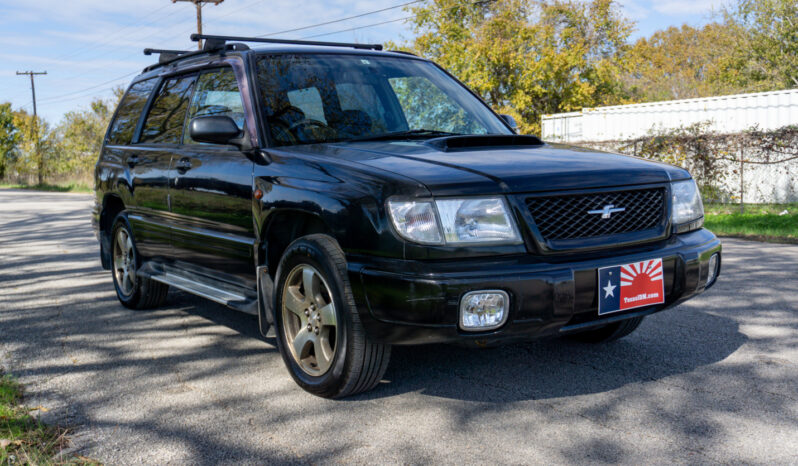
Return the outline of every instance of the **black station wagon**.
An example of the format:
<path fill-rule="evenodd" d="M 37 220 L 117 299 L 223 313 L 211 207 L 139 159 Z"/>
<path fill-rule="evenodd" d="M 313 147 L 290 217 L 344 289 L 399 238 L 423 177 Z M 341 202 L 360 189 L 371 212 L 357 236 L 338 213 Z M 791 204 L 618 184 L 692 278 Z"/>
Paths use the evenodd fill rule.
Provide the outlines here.
<path fill-rule="evenodd" d="M 695 183 L 684 169 L 631 157 L 545 143 L 533 136 L 517 135 L 512 117 L 495 114 L 478 96 L 434 63 L 406 53 L 383 51 L 381 46 L 195 35 L 194 40 L 207 39 L 202 52 L 159 51 L 160 61 L 135 78 L 116 110 L 97 164 L 94 220 L 104 268 L 110 269 L 119 300 L 130 309 L 147 309 L 163 304 L 170 286 L 257 316 L 263 336 L 274 325 L 277 346 L 294 380 L 307 391 L 326 397 L 341 397 L 369 390 L 379 383 L 389 361 L 391 345 L 446 343 L 483 346 L 547 336 L 566 336 L 592 342 L 611 341 L 633 332 L 645 316 L 676 305 L 712 286 L 720 272 L 721 243 L 703 227 L 703 206 Z"/>

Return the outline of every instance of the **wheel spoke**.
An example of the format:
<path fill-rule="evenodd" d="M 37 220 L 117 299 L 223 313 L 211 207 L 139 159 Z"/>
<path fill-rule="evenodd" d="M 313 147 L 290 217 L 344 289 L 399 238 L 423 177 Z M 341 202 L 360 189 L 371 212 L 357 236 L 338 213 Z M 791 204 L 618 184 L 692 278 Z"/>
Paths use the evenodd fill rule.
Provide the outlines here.
<path fill-rule="evenodd" d="M 285 293 L 284 302 L 285 307 L 293 313 L 300 317 L 303 322 L 306 318 L 304 311 L 307 307 L 306 301 L 304 297 L 300 297 L 299 294 L 298 286 L 289 286 L 285 288 L 288 291 Z"/>
<path fill-rule="evenodd" d="M 335 327 L 337 324 L 335 311 L 333 302 L 324 306 L 320 309 L 318 311 L 321 317 L 321 323 L 322 325 Z"/>
<path fill-rule="evenodd" d="M 325 373 L 332 363 L 335 352 L 330 346 L 328 336 L 328 332 L 324 333 L 314 340 L 314 349 L 318 370 Z"/>
<path fill-rule="evenodd" d="M 118 234 L 117 235 L 117 244 L 121 253 L 126 255 L 127 251 L 127 242 L 125 237 L 124 230 L 120 230 Z"/>
<path fill-rule="evenodd" d="M 307 267 L 302 270 L 302 277 L 305 294 L 306 298 L 311 302 L 318 302 L 318 298 L 320 294 L 319 284 L 321 280 L 317 280 L 315 272 L 312 268 Z"/>
<path fill-rule="evenodd" d="M 296 356 L 300 360 L 306 356 L 308 352 L 307 347 L 309 343 L 315 341 L 315 335 L 304 327 L 299 330 L 292 343 Z"/>

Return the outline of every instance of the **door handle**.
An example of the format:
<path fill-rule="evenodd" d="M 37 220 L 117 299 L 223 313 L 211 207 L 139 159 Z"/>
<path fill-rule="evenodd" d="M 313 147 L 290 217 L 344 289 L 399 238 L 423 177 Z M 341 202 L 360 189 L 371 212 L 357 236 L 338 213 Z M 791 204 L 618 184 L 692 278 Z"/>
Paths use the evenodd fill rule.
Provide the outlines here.
<path fill-rule="evenodd" d="M 140 160 L 138 156 L 134 155 L 129 157 L 128 156 L 127 162 L 128 166 L 132 168 L 133 167 L 138 164 Z"/>
<path fill-rule="evenodd" d="M 192 165 L 190 159 L 186 158 L 182 158 L 177 162 L 175 167 L 179 172 L 183 173 L 192 168 Z"/>

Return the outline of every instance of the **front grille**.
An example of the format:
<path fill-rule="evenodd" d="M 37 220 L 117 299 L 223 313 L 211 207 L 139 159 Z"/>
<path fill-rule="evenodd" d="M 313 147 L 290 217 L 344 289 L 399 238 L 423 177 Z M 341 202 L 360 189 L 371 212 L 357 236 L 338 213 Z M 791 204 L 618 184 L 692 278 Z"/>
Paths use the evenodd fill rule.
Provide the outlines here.
<path fill-rule="evenodd" d="M 656 228 L 662 220 L 664 213 L 664 188 L 618 191 L 573 195 L 530 197 L 526 199 L 526 203 L 537 227 L 545 240 L 564 240 L 588 238 L 642 231 Z M 611 204 L 616 208 L 626 208 L 623 212 L 612 213 L 610 218 L 602 218 L 602 214 L 589 214 L 588 211 L 600 210 Z"/>

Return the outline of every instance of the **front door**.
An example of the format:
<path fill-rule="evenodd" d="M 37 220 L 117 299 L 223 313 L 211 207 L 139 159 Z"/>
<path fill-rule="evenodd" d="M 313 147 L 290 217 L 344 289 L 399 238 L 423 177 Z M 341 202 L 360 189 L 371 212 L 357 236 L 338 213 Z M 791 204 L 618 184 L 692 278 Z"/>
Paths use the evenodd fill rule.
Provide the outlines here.
<path fill-rule="evenodd" d="M 242 99 L 233 69 L 227 66 L 203 71 L 199 76 L 186 121 L 182 145 L 172 158 L 170 193 L 172 205 L 172 245 L 178 261 L 200 273 L 205 273 L 219 279 L 255 288 L 254 246 L 255 238 L 252 209 L 253 177 L 253 162 L 235 147 L 196 143 L 188 133 L 188 124 L 193 117 L 212 115 L 229 115 L 242 129 L 246 128 Z"/>
<path fill-rule="evenodd" d="M 137 140 L 126 151 L 124 163 L 128 165 L 131 178 L 132 205 L 128 206 L 129 218 L 140 254 L 145 257 L 160 259 L 171 259 L 170 198 L 169 188 L 170 170 L 173 154 L 179 145 L 182 134 L 182 128 L 196 77 L 196 74 L 169 78 L 163 80 L 150 105 Z"/>

